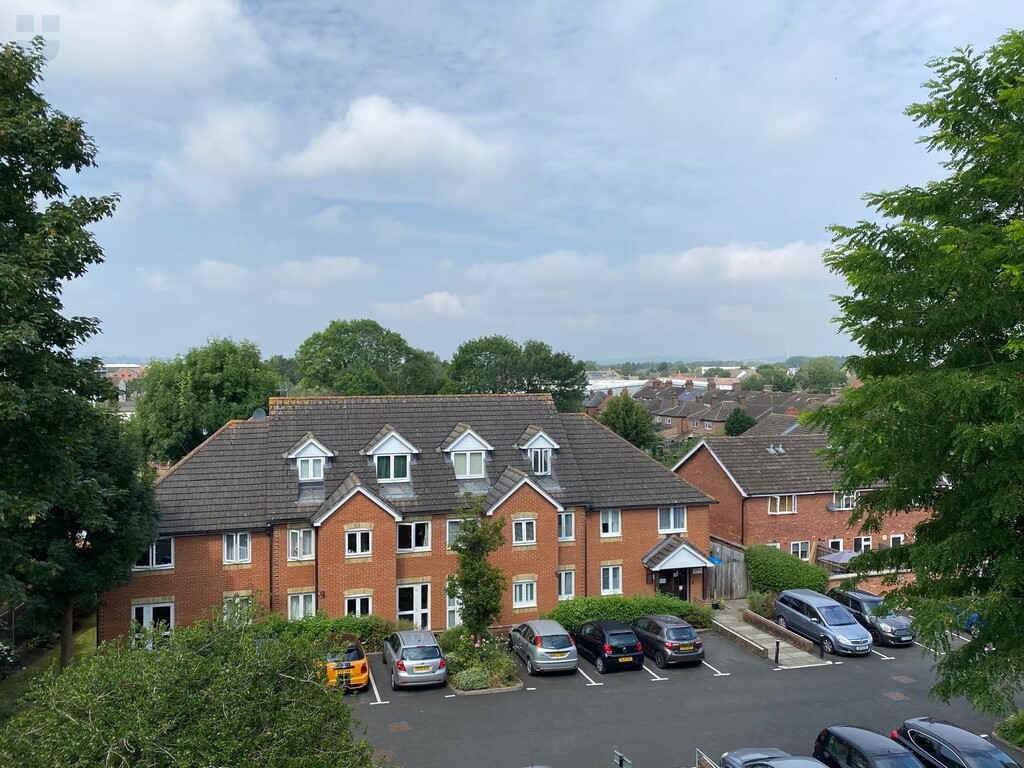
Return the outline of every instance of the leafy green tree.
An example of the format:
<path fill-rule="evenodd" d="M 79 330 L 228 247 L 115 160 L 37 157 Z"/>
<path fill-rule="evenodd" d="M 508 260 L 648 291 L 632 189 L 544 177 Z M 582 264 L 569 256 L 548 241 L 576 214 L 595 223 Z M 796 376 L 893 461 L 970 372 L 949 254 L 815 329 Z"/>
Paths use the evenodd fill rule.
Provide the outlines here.
<path fill-rule="evenodd" d="M 82 474 L 74 449 L 88 432 L 95 399 L 113 397 L 112 387 L 98 374 L 98 359 L 75 359 L 74 349 L 97 332 L 99 322 L 95 318 L 63 316 L 62 286 L 103 261 L 103 253 L 89 229 L 113 213 L 116 197 L 87 197 L 69 194 L 65 182 L 69 175 L 95 165 L 96 149 L 82 122 L 53 108 L 37 89 L 44 65 L 43 40 L 37 39 L 26 47 L 11 43 L 0 47 L 0 320 L 0 594 L 0 603 L 21 598 L 39 572 L 28 549 L 39 537 L 37 529 L 56 506 L 71 497 Z"/>
<path fill-rule="evenodd" d="M 1024 32 L 1010 31 L 982 56 L 969 48 L 930 62 L 934 77 L 925 84 L 929 98 L 906 111 L 925 132 L 920 142 L 940 153 L 948 176 L 923 187 L 910 186 L 865 197 L 878 216 L 850 227 L 834 227 L 835 242 L 824 258 L 831 270 L 848 280 L 850 294 L 839 297 L 840 325 L 863 349 L 848 361 L 864 382 L 836 406 L 818 410 L 809 419 L 829 431 L 828 460 L 841 471 L 843 488 L 879 487 L 861 498 L 854 517 L 866 531 L 877 531 L 885 518 L 923 505 L 933 516 L 917 526 L 910 545 L 867 553 L 857 560 L 858 568 L 892 567 L 913 572 L 917 578 L 890 593 L 892 606 L 911 608 L 923 644 L 947 652 L 936 660 L 937 683 L 931 694 L 943 700 L 963 695 L 977 707 L 992 711 L 1013 709 L 1024 678 L 1024 456 L 1024 362 L 1014 345 L 1021 340 L 1024 292 L 1012 277 L 1024 264 L 1024 56 Z M 978 639 L 952 648 L 945 633 L 966 613 L 980 614 Z"/>
<path fill-rule="evenodd" d="M 654 428 L 653 415 L 639 402 L 635 400 L 626 392 L 609 398 L 608 404 L 597 417 L 598 421 L 637 447 L 652 452 L 660 445 L 661 441 Z"/>
<path fill-rule="evenodd" d="M 725 368 L 717 367 L 713 367 L 705 371 L 704 375 L 709 378 L 713 377 L 720 378 L 727 378 L 731 376 L 731 372 Z"/>
<path fill-rule="evenodd" d="M 795 378 L 789 375 L 787 366 L 775 363 L 773 364 L 762 364 L 757 367 L 756 377 L 745 377 L 742 381 L 741 388 L 748 391 L 762 389 L 766 386 L 771 386 L 773 391 L 782 392 L 791 392 L 798 386 Z"/>
<path fill-rule="evenodd" d="M 295 388 L 301 378 L 297 363 L 294 357 L 286 357 L 282 355 L 274 355 L 266 360 L 266 366 L 277 375 L 279 382 L 279 391 L 286 392 Z"/>
<path fill-rule="evenodd" d="M 220 620 L 176 629 L 166 640 L 155 632 L 131 646 L 122 642 L 103 644 L 97 652 L 59 677 L 46 673 L 35 681 L 23 709 L 0 735 L 0 764 L 30 768 L 61 766 L 136 766 L 140 768 L 204 768 L 208 766 L 271 766 L 368 768 L 374 765 L 372 745 L 354 735 L 356 723 L 345 699 L 319 679 L 318 668 L 327 650 L 302 637 L 284 636 L 259 644 L 260 624 Z"/>
<path fill-rule="evenodd" d="M 801 388 L 813 392 L 828 392 L 834 387 L 841 386 L 846 383 L 846 375 L 834 358 L 830 357 L 817 357 L 809 360 L 802 365 L 798 371 L 795 378 Z"/>
<path fill-rule="evenodd" d="M 190 349 L 186 355 L 167 362 L 153 360 L 143 377 L 143 394 L 138 400 L 134 418 L 148 455 L 159 460 L 177 461 L 230 420 L 249 418 L 256 408 L 266 407 L 269 397 L 278 393 L 279 382 L 276 373 L 261 359 L 259 347 L 249 341 L 235 342 L 230 339 L 213 339 L 205 346 Z"/>
<path fill-rule="evenodd" d="M 726 420 L 724 429 L 726 434 L 730 436 L 736 436 L 744 433 L 756 424 L 756 420 L 750 416 L 741 408 L 737 406 L 729 415 Z"/>
<path fill-rule="evenodd" d="M 447 595 L 461 602 L 461 616 L 463 625 L 479 637 L 501 614 L 503 594 L 507 586 L 508 579 L 504 571 L 489 562 L 488 557 L 504 544 L 503 528 L 504 518 L 488 518 L 483 515 L 483 497 L 473 497 L 462 511 L 466 516 L 451 547 L 458 554 L 459 566 L 448 582 Z"/>
<path fill-rule="evenodd" d="M 444 385 L 446 378 L 446 366 L 435 353 L 414 348 L 410 348 L 404 364 L 400 369 L 396 378 L 394 394 L 437 394 Z"/>
<path fill-rule="evenodd" d="M 443 390 L 452 393 L 493 393 L 550 392 L 559 411 L 578 411 L 582 404 L 587 384 L 585 367 L 582 361 L 575 361 L 567 352 L 554 353 L 550 346 L 540 341 L 529 340 L 521 348 L 515 341 L 503 336 L 489 336 L 463 343 L 455 353 L 448 368 L 448 381 Z"/>
<path fill-rule="evenodd" d="M 402 336 L 383 327 L 374 320 L 364 319 L 351 321 L 336 320 L 331 322 L 325 330 L 314 333 L 301 344 L 295 357 L 303 389 L 334 394 L 359 395 L 374 395 L 394 393 L 401 369 L 408 359 L 411 348 Z"/>

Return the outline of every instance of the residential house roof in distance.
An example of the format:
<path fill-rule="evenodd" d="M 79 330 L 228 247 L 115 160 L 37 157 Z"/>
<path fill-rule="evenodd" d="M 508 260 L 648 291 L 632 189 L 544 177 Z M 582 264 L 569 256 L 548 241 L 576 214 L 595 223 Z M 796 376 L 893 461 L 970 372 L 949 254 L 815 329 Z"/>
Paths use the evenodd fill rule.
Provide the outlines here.
<path fill-rule="evenodd" d="M 677 463 L 676 467 L 682 465 L 702 447 L 706 447 L 731 477 L 741 492 L 748 496 L 802 493 L 831 492 L 837 487 L 839 473 L 826 467 L 820 452 L 826 447 L 827 436 L 821 432 L 803 432 L 785 436 L 745 434 L 737 437 L 722 437 L 703 440 Z"/>
<path fill-rule="evenodd" d="M 397 515 L 448 513 L 462 505 L 465 492 L 491 497 L 522 476 L 560 505 L 580 504 L 595 507 L 638 507 L 675 504 L 706 504 L 712 501 L 643 452 L 583 414 L 559 414 L 548 394 L 496 395 L 272 398 L 267 417 L 228 423 L 159 480 L 156 489 L 163 535 L 223 531 L 262 527 L 274 522 L 318 520 L 349 493 L 362 492 Z M 287 456 L 308 435 L 334 455 L 324 456 L 322 481 L 300 483 L 295 459 Z M 485 451 L 483 477 L 456 478 L 450 453 L 444 449 L 464 437 L 472 438 L 472 451 Z M 536 475 L 529 453 L 517 445 L 524 435 L 543 433 L 553 445 L 549 474 Z M 408 476 L 378 482 L 374 452 L 407 454 Z"/>
<path fill-rule="evenodd" d="M 765 416 L 743 434 L 743 436 L 787 436 L 793 434 L 804 434 L 818 430 L 801 425 L 796 415 L 772 413 Z"/>

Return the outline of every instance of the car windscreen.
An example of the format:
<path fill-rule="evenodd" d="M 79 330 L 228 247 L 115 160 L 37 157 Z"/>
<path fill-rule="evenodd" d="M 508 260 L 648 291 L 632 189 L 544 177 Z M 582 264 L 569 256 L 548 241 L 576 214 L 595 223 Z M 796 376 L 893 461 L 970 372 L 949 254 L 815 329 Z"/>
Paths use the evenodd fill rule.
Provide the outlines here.
<path fill-rule="evenodd" d="M 695 631 L 691 628 L 677 627 L 671 627 L 666 630 L 666 638 L 671 641 L 690 641 L 695 640 L 697 636 Z"/>
<path fill-rule="evenodd" d="M 1018 764 L 1006 754 L 998 749 L 994 748 L 990 750 L 975 752 L 963 752 L 962 755 L 968 767 L 969 768 L 1018 768 Z"/>
<path fill-rule="evenodd" d="M 871 762 L 874 768 L 921 768 L 921 764 L 912 754 L 906 753 L 901 754 L 897 754 L 877 755 L 871 758 Z"/>
<path fill-rule="evenodd" d="M 552 635 L 542 636 L 540 645 L 544 648 L 557 650 L 569 648 L 571 644 L 569 636 L 560 634 L 561 635 Z"/>
<path fill-rule="evenodd" d="M 343 653 L 338 655 L 338 660 L 348 662 L 362 660 L 364 657 L 360 647 L 352 645 L 347 647 Z"/>
<path fill-rule="evenodd" d="M 852 615 L 846 609 L 841 606 L 823 606 L 818 609 L 826 625 L 833 626 L 839 626 L 855 624 L 856 622 Z"/>
<path fill-rule="evenodd" d="M 440 652 L 438 646 L 415 646 L 406 648 L 403 650 L 403 659 L 410 660 L 423 660 L 436 659 L 440 657 Z"/>
<path fill-rule="evenodd" d="M 637 642 L 635 635 L 631 632 L 610 632 L 607 637 L 607 642 L 611 645 L 619 645 L 632 646 L 636 644 Z"/>

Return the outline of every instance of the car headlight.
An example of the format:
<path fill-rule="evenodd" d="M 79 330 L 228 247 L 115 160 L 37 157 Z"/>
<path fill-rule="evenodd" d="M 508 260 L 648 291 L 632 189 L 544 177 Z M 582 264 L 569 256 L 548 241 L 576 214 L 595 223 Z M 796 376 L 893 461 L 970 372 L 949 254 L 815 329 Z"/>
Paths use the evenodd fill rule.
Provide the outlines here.
<path fill-rule="evenodd" d="M 851 640 L 845 636 L 841 635 L 837 635 L 836 637 L 837 641 L 842 642 L 840 643 L 852 644 Z"/>
<path fill-rule="evenodd" d="M 893 626 L 885 622 L 879 623 L 879 628 L 883 631 L 891 634 L 894 630 Z"/>

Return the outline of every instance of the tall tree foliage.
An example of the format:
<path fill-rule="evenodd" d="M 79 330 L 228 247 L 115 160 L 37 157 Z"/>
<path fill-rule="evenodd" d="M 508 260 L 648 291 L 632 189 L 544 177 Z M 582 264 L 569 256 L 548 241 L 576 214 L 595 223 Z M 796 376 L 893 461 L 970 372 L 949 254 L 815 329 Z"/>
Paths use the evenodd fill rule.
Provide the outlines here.
<path fill-rule="evenodd" d="M 828 392 L 834 387 L 843 386 L 846 382 L 846 375 L 834 358 L 825 356 L 813 358 L 804 363 L 799 369 L 795 378 L 801 388 L 813 392 Z"/>
<path fill-rule="evenodd" d="M 504 336 L 489 336 L 465 342 L 456 351 L 447 370 L 448 380 L 444 391 L 455 393 L 529 393 L 550 392 L 558 409 L 563 412 L 580 410 L 587 385 L 585 364 L 564 352 L 555 353 L 547 343 L 529 339 L 523 346 Z"/>
<path fill-rule="evenodd" d="M 459 564 L 455 573 L 450 577 L 447 588 L 448 596 L 459 600 L 461 604 L 460 612 L 463 625 L 475 634 L 482 634 L 501 614 L 502 596 L 507 586 L 508 579 L 504 571 L 489 562 L 488 556 L 499 549 L 504 542 L 503 528 L 504 520 L 500 518 L 487 518 L 483 516 L 483 497 L 476 497 L 462 510 L 466 517 L 451 548 L 458 554 Z"/>
<path fill-rule="evenodd" d="M 736 407 L 728 416 L 724 425 L 725 433 L 730 436 L 737 436 L 744 433 L 756 424 L 756 420 L 748 414 L 740 407 Z"/>
<path fill-rule="evenodd" d="M 862 567 L 892 566 L 913 571 L 917 580 L 894 593 L 892 603 L 911 608 L 923 643 L 948 652 L 937 660 L 938 682 L 932 693 L 942 700 L 962 695 L 986 710 L 1009 709 L 1024 680 L 1024 365 L 1016 347 L 1024 330 L 1024 290 L 1013 278 L 1024 262 L 1024 36 L 1012 30 L 982 56 L 968 48 L 929 62 L 934 77 L 925 84 L 929 97 L 906 111 L 925 131 L 920 143 L 941 154 L 947 177 L 922 187 L 911 186 L 866 196 L 878 219 L 834 228 L 835 242 L 825 263 L 849 282 L 850 294 L 839 297 L 840 325 L 864 350 L 849 361 L 865 385 L 849 392 L 841 405 L 819 410 L 810 418 L 829 431 L 829 460 L 841 470 L 845 488 L 863 488 L 882 480 L 882 487 L 862 497 L 855 515 L 868 531 L 878 530 L 882 519 L 919 505 L 932 508 L 933 518 L 917 526 L 911 545 L 870 553 L 859 560 Z M 978 639 L 951 649 L 946 632 L 962 614 L 975 611 L 982 617 Z"/>
<path fill-rule="evenodd" d="M 75 360 L 74 349 L 96 332 L 99 322 L 93 318 L 63 316 L 62 285 L 102 261 L 102 251 L 87 228 L 112 214 L 116 198 L 70 195 L 63 174 L 93 166 L 97 150 L 79 119 L 71 118 L 50 106 L 37 89 L 44 64 L 42 41 L 37 39 L 27 49 L 11 43 L 0 48 L 0 371 L 0 603 L 23 594 L 27 579 L 35 572 L 27 548 L 35 535 L 35 525 L 46 517 L 53 506 L 72 494 L 79 472 L 74 452 L 66 449 L 86 430 L 94 398 L 111 392 L 97 372 L 98 360 Z"/>
<path fill-rule="evenodd" d="M 637 447 L 651 452 L 659 446 L 661 441 L 654 427 L 653 415 L 640 403 L 624 392 L 609 399 L 609 403 L 598 416 L 597 420 Z"/>
<path fill-rule="evenodd" d="M 177 461 L 230 420 L 248 418 L 257 407 L 266 407 L 269 397 L 279 392 L 279 376 L 261 359 L 259 347 L 249 341 L 235 342 L 230 339 L 213 339 L 205 346 L 190 349 L 187 354 L 170 361 L 153 361 L 142 378 L 143 393 L 136 406 L 134 421 L 149 455 L 160 460 Z"/>

